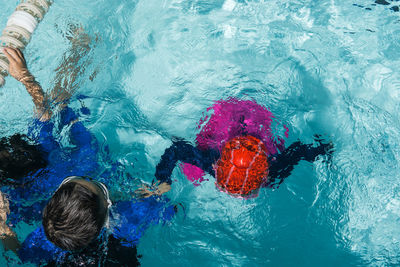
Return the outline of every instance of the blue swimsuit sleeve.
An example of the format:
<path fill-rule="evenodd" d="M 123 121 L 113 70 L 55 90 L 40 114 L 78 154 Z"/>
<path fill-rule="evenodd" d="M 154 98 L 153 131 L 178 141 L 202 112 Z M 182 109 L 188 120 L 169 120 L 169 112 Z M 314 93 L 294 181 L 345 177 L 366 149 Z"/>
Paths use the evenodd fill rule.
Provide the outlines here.
<path fill-rule="evenodd" d="M 146 229 L 152 225 L 160 223 L 164 223 L 172 219 L 175 213 L 175 207 L 172 205 L 167 205 L 168 199 L 164 197 L 151 197 L 145 199 L 130 201 L 122 201 L 117 203 L 113 209 L 113 213 L 116 212 L 116 221 L 113 230 L 113 236 L 121 241 L 122 246 L 133 247 L 136 245 Z"/>
<path fill-rule="evenodd" d="M 69 125 L 73 123 L 70 130 L 70 138 L 72 143 L 76 146 L 77 150 L 81 150 L 82 149 L 85 154 L 88 153 L 91 155 L 95 154 L 98 150 L 97 145 L 93 137 L 90 133 L 84 126 L 82 122 L 78 121 L 78 116 L 70 107 L 64 107 L 59 114 L 59 131 L 63 127 Z M 53 136 L 54 124 L 52 121 L 45 121 L 43 122 L 37 119 L 35 119 L 33 123 L 29 128 L 28 132 L 28 136 L 40 144 L 45 152 L 50 152 L 54 150 L 58 147 L 58 143 Z"/>
<path fill-rule="evenodd" d="M 65 107 L 60 113 L 60 126 L 62 127 L 70 124 L 74 122 L 71 127 L 70 132 L 71 142 L 79 148 L 91 145 L 93 141 L 93 137 L 83 124 L 82 122 L 78 121 L 78 117 L 76 113 L 70 108 L 69 107 Z"/>
<path fill-rule="evenodd" d="M 29 262 L 37 264 L 41 264 L 45 263 L 49 261 L 56 261 L 64 256 L 66 252 L 61 249 L 57 247 L 47 239 L 42 226 L 38 228 L 27 237 L 18 251 L 18 255 L 22 262 L 26 263 Z"/>
<path fill-rule="evenodd" d="M 155 176 L 157 180 L 161 182 L 172 183 L 171 176 L 177 162 L 180 161 L 194 165 L 214 176 L 214 170 L 212 166 L 220 156 L 218 151 L 211 150 L 207 150 L 203 151 L 184 141 L 180 140 L 174 142 L 169 148 L 165 150 L 164 154 L 162 155 L 161 160 L 156 167 L 156 171 Z"/>
<path fill-rule="evenodd" d="M 11 224 L 16 225 L 21 221 L 25 221 L 24 222 L 29 224 L 42 219 L 42 213 L 43 207 L 47 204 L 47 200 L 42 200 L 44 201 L 39 201 L 32 204 L 28 206 L 22 206 L 21 203 L 14 204 L 15 200 L 10 203 L 10 209 L 11 211 L 7 219 Z M 22 195 L 19 194 L 13 194 L 16 190 L 20 189 L 18 188 L 14 188 L 14 190 L 10 192 L 10 199 L 15 199 Z"/>
<path fill-rule="evenodd" d="M 28 129 L 28 136 L 39 144 L 40 144 L 43 150 L 48 153 L 54 150 L 58 147 L 58 144 L 53 135 L 54 124 L 50 121 L 45 121 L 43 122 L 37 119 L 35 119 Z"/>
<path fill-rule="evenodd" d="M 71 143 L 76 146 L 71 152 L 71 157 L 82 164 L 81 169 L 87 171 L 96 169 L 97 165 L 98 143 L 94 137 L 83 124 L 82 122 L 78 120 L 78 117 L 74 111 L 71 108 L 67 107 L 60 112 L 60 127 L 72 124 L 70 130 L 70 137 Z"/>

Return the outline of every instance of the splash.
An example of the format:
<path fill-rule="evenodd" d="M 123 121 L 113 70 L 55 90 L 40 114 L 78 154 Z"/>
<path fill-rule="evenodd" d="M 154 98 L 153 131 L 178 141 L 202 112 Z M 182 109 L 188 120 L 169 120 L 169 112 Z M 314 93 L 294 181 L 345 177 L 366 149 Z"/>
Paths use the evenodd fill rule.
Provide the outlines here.
<path fill-rule="evenodd" d="M 248 100 L 241 100 L 234 98 L 229 98 L 226 100 L 219 100 L 211 107 L 206 110 L 213 113 L 210 115 L 205 115 L 199 122 L 198 129 L 201 129 L 196 138 L 196 142 L 199 148 L 203 150 L 212 149 L 216 149 L 221 152 L 223 145 L 230 140 L 238 136 L 249 135 L 257 138 L 261 140 L 267 149 L 269 156 L 284 150 L 284 138 L 272 132 L 271 128 L 272 124 L 276 121 L 271 111 L 265 107 L 261 106 L 257 102 Z M 204 171 L 197 167 L 190 164 L 185 163 L 181 165 L 181 169 L 189 181 L 197 185 L 203 180 Z M 279 124 L 275 128 L 281 127 L 287 139 L 289 130 L 287 126 Z"/>

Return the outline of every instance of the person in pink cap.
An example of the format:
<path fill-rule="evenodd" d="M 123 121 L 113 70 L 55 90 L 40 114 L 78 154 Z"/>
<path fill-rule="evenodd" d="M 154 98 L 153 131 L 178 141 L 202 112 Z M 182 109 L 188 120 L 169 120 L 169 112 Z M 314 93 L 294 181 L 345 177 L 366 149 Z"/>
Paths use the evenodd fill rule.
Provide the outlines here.
<path fill-rule="evenodd" d="M 270 110 L 253 101 L 230 98 L 229 99 L 216 101 L 207 111 L 213 112 L 201 119 L 198 126 L 199 131 L 195 141 L 195 146 L 184 140 L 175 140 L 171 146 L 163 154 L 157 166 L 155 175 L 157 182 L 151 187 L 144 188 L 138 191 L 145 196 L 164 193 L 170 190 L 172 172 L 177 162 L 181 162 L 181 170 L 194 185 L 200 185 L 206 172 L 216 178 L 216 185 L 220 190 L 233 196 L 246 198 L 257 197 L 260 187 L 278 187 L 290 174 L 294 167 L 301 160 L 312 162 L 320 156 L 332 153 L 333 144 L 324 142 L 316 135 L 315 144 L 303 144 L 298 140 L 285 149 L 285 141 L 284 137 L 288 137 L 288 128 L 277 122 Z"/>

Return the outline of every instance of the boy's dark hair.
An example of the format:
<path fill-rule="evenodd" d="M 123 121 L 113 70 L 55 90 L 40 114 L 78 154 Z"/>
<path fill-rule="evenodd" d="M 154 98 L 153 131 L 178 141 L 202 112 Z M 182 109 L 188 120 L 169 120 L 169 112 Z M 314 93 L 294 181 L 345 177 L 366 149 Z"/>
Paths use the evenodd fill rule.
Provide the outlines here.
<path fill-rule="evenodd" d="M 32 144 L 28 137 L 24 135 L 16 134 L 10 137 L 4 137 L 0 139 L 0 185 L 23 185 L 24 182 L 21 178 L 34 173 L 47 166 L 44 153 L 39 149 L 39 145 Z"/>
<path fill-rule="evenodd" d="M 75 182 L 69 182 L 60 187 L 55 193 L 44 209 L 42 221 L 45 233 L 48 239 L 59 247 L 65 250 L 75 251 L 87 247 L 99 234 L 104 223 L 105 218 L 99 214 L 100 200 L 99 196 L 87 188 Z"/>

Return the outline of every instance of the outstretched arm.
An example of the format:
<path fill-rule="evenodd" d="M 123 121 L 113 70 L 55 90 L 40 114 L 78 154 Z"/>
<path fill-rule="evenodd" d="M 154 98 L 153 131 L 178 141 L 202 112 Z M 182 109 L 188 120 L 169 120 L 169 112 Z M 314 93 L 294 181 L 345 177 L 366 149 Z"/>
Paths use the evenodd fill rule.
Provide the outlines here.
<path fill-rule="evenodd" d="M 55 69 L 56 74 L 54 80 L 54 86 L 50 93 L 50 98 L 52 99 L 52 103 L 64 107 L 68 104 L 70 98 L 76 91 L 79 88 L 80 84 L 83 80 L 79 79 L 86 71 L 87 66 L 91 63 L 91 58 L 87 56 L 91 50 L 90 44 L 92 39 L 84 30 L 81 25 L 69 25 L 68 34 L 68 38 L 71 42 L 71 47 L 62 56 L 61 64 Z"/>
<path fill-rule="evenodd" d="M 9 207 L 9 203 L 5 195 L 1 192 L 0 193 L 0 238 L 5 250 L 13 250 L 15 253 L 20 246 L 20 244 L 14 231 L 8 226 L 6 222 L 7 220 L 7 216 L 10 212 Z"/>
<path fill-rule="evenodd" d="M 211 174 L 214 175 L 214 171 L 212 165 L 219 157 L 219 153 L 215 151 L 204 151 L 197 148 L 187 142 L 179 140 L 181 141 L 175 141 L 164 153 L 161 158 L 161 160 L 157 166 L 155 175 L 157 179 L 161 182 L 172 183 L 171 176 L 172 172 L 176 165 L 177 161 L 180 161 L 194 165 Z"/>
<path fill-rule="evenodd" d="M 51 113 L 48 99 L 39 83 L 35 79 L 33 75 L 31 74 L 27 68 L 26 61 L 22 52 L 18 49 L 8 48 L 4 48 L 4 53 L 7 57 L 10 63 L 9 67 L 9 71 L 10 75 L 23 84 L 28 92 L 31 96 L 37 112 L 41 121 L 46 121 L 50 119 Z"/>
<path fill-rule="evenodd" d="M 319 142 L 318 146 L 314 146 L 310 144 L 304 144 L 299 141 L 292 144 L 281 153 L 275 156 L 271 156 L 269 159 L 270 164 L 268 181 L 266 182 L 265 186 L 271 186 L 282 183 L 284 179 L 288 177 L 291 173 L 295 165 L 297 165 L 300 160 L 305 160 L 309 162 L 313 162 L 320 155 L 325 155 L 331 153 L 333 147 L 332 143 L 323 143 Z"/>
<path fill-rule="evenodd" d="M 85 72 L 86 66 L 90 59 L 81 64 L 77 63 L 87 55 L 90 50 L 89 44 L 91 39 L 83 30 L 81 27 L 77 27 L 71 30 L 71 38 L 72 48 L 64 54 L 62 63 L 56 70 L 56 74 L 54 83 L 54 87 L 47 95 L 43 90 L 39 83 L 35 79 L 35 78 L 29 71 L 23 53 L 18 49 L 8 48 L 4 48 L 4 53 L 7 57 L 10 63 L 9 71 L 10 75 L 23 84 L 28 92 L 31 96 L 37 112 L 39 116 L 40 121 L 46 121 L 50 119 L 52 114 L 51 108 L 57 105 L 61 106 L 62 109 L 67 105 L 70 98 L 79 85 L 78 77 Z"/>
<path fill-rule="evenodd" d="M 203 151 L 194 146 L 187 142 L 180 140 L 178 141 L 174 141 L 172 145 L 167 149 L 165 151 L 161 158 L 161 161 L 157 164 L 155 176 L 157 178 L 159 186 L 155 188 L 154 194 L 161 194 L 165 192 L 169 191 L 171 182 L 172 184 L 171 176 L 177 162 L 180 161 L 194 165 L 211 174 L 214 175 L 214 171 L 212 165 L 219 157 L 219 151 Z M 152 192 L 152 188 L 148 187 L 150 188 L 139 189 L 137 193 L 141 194 L 146 197 L 150 196 Z"/>

